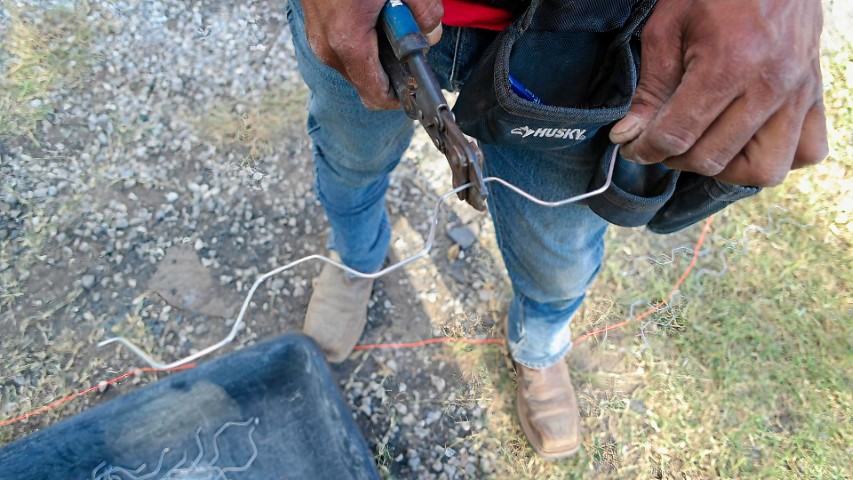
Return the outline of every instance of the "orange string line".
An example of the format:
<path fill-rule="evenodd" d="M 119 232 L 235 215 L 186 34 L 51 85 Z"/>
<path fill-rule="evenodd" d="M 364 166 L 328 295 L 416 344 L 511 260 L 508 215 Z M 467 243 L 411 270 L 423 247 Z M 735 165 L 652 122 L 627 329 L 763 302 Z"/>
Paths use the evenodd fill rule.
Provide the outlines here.
<path fill-rule="evenodd" d="M 123 374 L 101 383 L 57 400 L 35 410 L 14 418 L 0 422 L 0 427 L 7 426 L 40 414 L 61 405 L 92 392 L 116 383 L 126 378 L 142 372 L 169 372 L 189 369 L 195 367 L 196 363 L 192 363 L 167 370 L 160 370 L 149 367 L 135 369 L 128 371 Z"/>
<path fill-rule="evenodd" d="M 659 310 L 667 304 L 692 271 L 698 261 L 699 253 L 709 231 L 715 216 L 711 215 L 706 221 L 702 231 L 693 250 L 692 260 L 674 285 L 667 297 L 635 318 L 626 320 L 583 335 L 574 340 L 573 344 L 577 345 L 591 337 L 617 329 L 634 322 L 641 321 Z M 195 367 L 196 363 L 192 363 L 167 370 L 160 370 L 149 367 L 134 369 L 99 384 L 57 400 L 37 409 L 17 417 L 0 422 L 0 427 L 7 426 L 40 414 L 104 387 L 118 382 L 137 373 L 148 372 L 171 372 L 190 369 Z M 405 343 L 386 343 L 357 345 L 354 350 L 362 351 L 378 349 L 396 349 L 417 348 L 433 344 L 456 343 L 483 345 L 505 345 L 505 340 L 501 338 L 493 338 L 479 339 L 440 337 L 420 341 Z"/>
<path fill-rule="evenodd" d="M 690 263 L 676 282 L 667 297 L 635 318 L 629 319 L 592 332 L 588 333 L 577 338 L 572 342 L 576 345 L 591 337 L 620 328 L 630 323 L 641 321 L 659 310 L 669 302 L 671 298 L 684 282 L 695 266 L 698 261 L 699 253 L 716 215 L 712 215 L 706 221 L 702 231 L 693 250 L 693 254 Z"/>
<path fill-rule="evenodd" d="M 432 344 L 447 343 L 459 343 L 485 345 L 502 345 L 505 343 L 504 339 L 496 338 L 477 339 L 441 337 L 442 338 L 433 338 L 421 341 L 406 343 L 392 343 L 370 344 L 357 345 L 354 350 L 392 349 L 415 348 Z"/>

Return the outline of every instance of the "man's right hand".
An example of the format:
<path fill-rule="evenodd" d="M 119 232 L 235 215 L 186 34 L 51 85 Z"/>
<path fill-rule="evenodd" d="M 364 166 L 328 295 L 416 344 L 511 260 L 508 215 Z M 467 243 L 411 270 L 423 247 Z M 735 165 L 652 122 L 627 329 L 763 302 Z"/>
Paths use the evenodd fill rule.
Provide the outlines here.
<path fill-rule="evenodd" d="M 320 61 L 336 70 L 356 88 L 364 105 L 373 110 L 398 109 L 402 106 L 394 93 L 379 60 L 377 34 L 385 34 L 377 31 L 378 18 L 386 0 L 301 0 L 304 13 L 306 36 L 312 50 Z M 426 34 L 431 45 L 437 43 L 441 34 L 441 19 L 443 15 L 442 0 L 407 0 L 406 3 L 422 31 Z"/>

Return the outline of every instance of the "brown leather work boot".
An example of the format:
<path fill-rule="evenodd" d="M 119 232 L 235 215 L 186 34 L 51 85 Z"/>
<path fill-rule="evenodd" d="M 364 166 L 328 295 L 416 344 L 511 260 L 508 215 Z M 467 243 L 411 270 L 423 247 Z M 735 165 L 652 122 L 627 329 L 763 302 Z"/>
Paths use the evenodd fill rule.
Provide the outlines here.
<path fill-rule="evenodd" d="M 546 460 L 556 460 L 568 457 L 577 452 L 581 444 L 579 411 L 567 364 L 562 360 L 553 365 L 544 369 L 532 369 L 515 363 L 518 382 L 517 403 L 518 415 L 522 429 L 533 449 Z"/>
<path fill-rule="evenodd" d="M 330 264 L 326 264 L 317 278 L 313 282 L 314 289 L 308 307 L 304 323 L 303 332 L 314 339 L 323 350 L 329 362 L 338 363 L 344 361 L 352 352 L 366 325 L 368 303 L 372 294 L 373 279 L 351 278 L 342 270 Z M 339 256 L 332 251 L 329 257 L 340 262 Z"/>

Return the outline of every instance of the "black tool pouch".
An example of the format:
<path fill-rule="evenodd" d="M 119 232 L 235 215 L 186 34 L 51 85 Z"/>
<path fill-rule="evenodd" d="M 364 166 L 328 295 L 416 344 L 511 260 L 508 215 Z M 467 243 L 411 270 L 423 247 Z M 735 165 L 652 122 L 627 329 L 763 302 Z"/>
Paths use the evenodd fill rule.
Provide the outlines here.
<path fill-rule="evenodd" d="M 495 39 L 460 92 L 454 111 L 458 124 L 464 132 L 484 143 L 538 150 L 586 150 L 590 145 L 607 146 L 610 127 L 627 113 L 639 78 L 641 29 L 656 4 L 656 0 L 531 0 L 527 9 Z M 659 165 L 641 166 L 626 161 L 617 154 L 613 185 L 604 193 L 590 198 L 586 202 L 598 215 L 612 223 L 623 226 L 648 225 L 653 231 L 672 232 L 697 222 L 740 198 L 752 195 L 759 189 L 723 184 L 713 179 L 671 170 Z M 598 147 L 601 162 L 589 186 L 590 191 L 605 184 L 612 149 Z M 524 98 L 512 90 L 510 75 L 533 95 Z M 724 189 L 726 195 L 714 196 Z"/>
<path fill-rule="evenodd" d="M 626 114 L 638 78 L 639 40 L 634 34 L 653 8 L 654 0 L 567 1 L 563 0 L 532 0 L 525 12 L 497 36 L 462 89 L 454 109 L 458 124 L 465 132 L 484 143 L 547 150 L 570 148 L 595 136 L 602 127 L 612 124 Z M 510 74 L 541 100 L 541 104 L 519 97 L 510 87 Z"/>

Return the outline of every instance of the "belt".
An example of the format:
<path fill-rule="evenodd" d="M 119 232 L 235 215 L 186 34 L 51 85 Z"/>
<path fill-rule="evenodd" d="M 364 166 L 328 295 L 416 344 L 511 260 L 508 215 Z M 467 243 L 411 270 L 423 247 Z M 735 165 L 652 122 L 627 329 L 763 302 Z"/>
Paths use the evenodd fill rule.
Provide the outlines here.
<path fill-rule="evenodd" d="M 468 3 L 475 3 L 487 5 L 496 8 L 512 12 L 517 12 L 523 10 L 529 0 L 462 0 Z"/>

